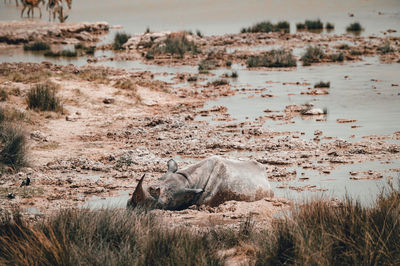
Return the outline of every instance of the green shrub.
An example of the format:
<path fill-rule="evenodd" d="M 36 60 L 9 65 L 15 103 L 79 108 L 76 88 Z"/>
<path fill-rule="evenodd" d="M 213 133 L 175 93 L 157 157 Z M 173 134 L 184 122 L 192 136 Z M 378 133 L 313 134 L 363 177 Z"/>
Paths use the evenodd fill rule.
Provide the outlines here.
<path fill-rule="evenodd" d="M 232 61 L 228 61 L 230 60 L 226 61 L 226 65 L 227 67 L 231 67 L 232 65 Z"/>
<path fill-rule="evenodd" d="M 253 56 L 249 58 L 246 62 L 246 63 L 249 68 L 256 67 L 295 67 L 296 65 L 296 60 L 293 56 L 291 52 L 283 49 L 279 49 L 281 50 L 272 50 L 261 56 Z"/>
<path fill-rule="evenodd" d="M 298 30 L 302 30 L 306 29 L 306 27 L 304 23 L 296 23 L 296 29 Z"/>
<path fill-rule="evenodd" d="M 241 29 L 241 33 L 246 33 L 246 32 L 250 33 L 265 32 L 279 32 L 284 31 L 285 33 L 289 33 L 290 31 L 290 23 L 286 21 L 281 21 L 275 24 L 273 24 L 269 21 L 264 21 L 259 23 L 258 23 L 248 28 L 243 28 Z"/>
<path fill-rule="evenodd" d="M 345 29 L 349 32 L 359 32 L 363 30 L 363 29 L 360 23 L 358 22 L 356 22 L 351 24 Z"/>
<path fill-rule="evenodd" d="M 316 20 L 306 20 L 304 24 L 305 24 L 305 27 L 309 30 L 318 30 L 323 29 L 323 24 L 320 20 L 320 19 Z"/>
<path fill-rule="evenodd" d="M 196 35 L 201 38 L 203 37 L 203 35 L 201 31 L 200 30 L 196 30 Z"/>
<path fill-rule="evenodd" d="M 123 48 L 123 44 L 124 44 L 129 40 L 130 36 L 130 35 L 127 34 L 122 32 L 118 32 L 114 37 L 113 48 L 115 50 L 122 50 Z"/>
<path fill-rule="evenodd" d="M 350 54 L 354 56 L 357 56 L 362 55 L 362 52 L 358 50 L 351 50 Z"/>
<path fill-rule="evenodd" d="M 186 80 L 189 82 L 196 82 L 198 79 L 198 77 L 196 76 L 191 76 Z"/>
<path fill-rule="evenodd" d="M 20 128 L 3 123 L 0 123 L 0 165 L 2 166 L 6 165 L 16 170 L 17 170 L 21 167 L 26 165 L 26 140 L 25 136 L 23 132 Z"/>
<path fill-rule="evenodd" d="M 36 110 L 45 111 L 51 111 L 62 112 L 62 106 L 60 101 L 55 94 L 56 88 L 53 84 L 49 83 L 45 83 L 43 84 L 39 84 L 35 86 L 28 92 L 27 97 L 28 108 Z"/>
<path fill-rule="evenodd" d="M 333 30 L 335 28 L 334 24 L 333 24 L 329 22 L 327 22 L 325 26 L 326 29 L 329 30 Z"/>
<path fill-rule="evenodd" d="M 79 43 L 74 46 L 75 50 L 82 50 L 85 54 L 89 55 L 93 55 L 95 51 L 95 47 L 93 46 L 88 47 L 81 43 Z"/>
<path fill-rule="evenodd" d="M 27 51 L 41 51 L 48 50 L 50 49 L 50 45 L 44 42 L 40 41 L 36 41 L 34 42 L 29 44 L 29 43 L 24 44 L 24 50 Z"/>
<path fill-rule="evenodd" d="M 302 61 L 304 66 L 307 66 L 312 64 L 313 63 L 320 62 L 323 57 L 324 57 L 324 53 L 321 47 L 317 46 L 309 46 L 306 51 L 304 55 L 301 58 Z"/>
<path fill-rule="evenodd" d="M 341 44 L 337 46 L 338 49 L 343 50 L 349 50 L 351 47 L 347 44 Z"/>
<path fill-rule="evenodd" d="M 330 84 L 329 80 L 328 82 L 319 81 L 321 82 L 316 83 L 314 86 L 314 88 L 330 88 Z"/>
<path fill-rule="evenodd" d="M 61 56 L 68 57 L 75 57 L 77 56 L 77 52 L 76 51 L 66 50 L 62 50 L 61 52 Z"/>
<path fill-rule="evenodd" d="M 57 52 L 50 50 L 46 51 L 44 54 L 44 56 L 51 57 L 59 57 L 61 56 L 61 52 L 57 51 Z"/>

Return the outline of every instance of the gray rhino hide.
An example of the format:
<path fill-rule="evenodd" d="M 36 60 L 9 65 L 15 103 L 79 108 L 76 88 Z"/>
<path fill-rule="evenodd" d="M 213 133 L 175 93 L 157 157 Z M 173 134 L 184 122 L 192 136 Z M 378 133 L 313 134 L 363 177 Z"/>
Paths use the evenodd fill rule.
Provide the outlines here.
<path fill-rule="evenodd" d="M 229 200 L 254 201 L 267 197 L 272 197 L 273 194 L 263 166 L 255 161 L 244 161 L 225 159 L 217 156 L 213 156 L 192 165 L 182 170 L 178 170 L 177 164 L 173 161 L 168 162 L 169 171 L 160 179 L 164 181 L 156 188 L 151 187 L 143 190 L 146 197 L 146 202 L 152 201 L 154 206 L 157 208 L 177 210 L 186 208 L 191 205 L 200 205 L 217 206 L 222 203 Z M 135 207 L 139 203 L 134 201 L 134 194 L 127 204 Z"/>

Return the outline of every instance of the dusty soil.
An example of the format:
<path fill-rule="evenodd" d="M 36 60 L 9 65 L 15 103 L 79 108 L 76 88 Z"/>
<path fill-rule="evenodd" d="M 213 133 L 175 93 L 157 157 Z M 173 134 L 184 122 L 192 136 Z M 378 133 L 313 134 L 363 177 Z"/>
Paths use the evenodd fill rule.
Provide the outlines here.
<path fill-rule="evenodd" d="M 330 142 L 321 142 L 322 132 L 315 132 L 315 139 L 308 141 L 300 138 L 301 132 L 273 132 L 261 127 L 266 119 L 289 121 L 310 107 L 291 105 L 285 108 L 284 115 L 266 109 L 265 115 L 253 121 L 239 123 L 230 118 L 224 106 L 216 106 L 208 110 L 201 109 L 207 100 L 228 96 L 242 92 L 227 85 L 214 84 L 200 85 L 196 82 L 177 87 L 155 79 L 153 73 L 147 71 L 130 73 L 123 70 L 100 66 L 60 66 L 45 62 L 40 64 L 32 63 L 1 63 L 0 68 L 0 87 L 8 92 L 9 97 L 1 106 L 23 112 L 22 123 L 28 137 L 28 151 L 29 165 L 18 172 L 9 169 L 0 176 L 0 208 L 12 209 L 16 207 L 38 211 L 32 217 L 49 214 L 61 208 L 79 207 L 92 196 L 104 197 L 117 196 L 119 191 L 133 191 L 140 176 L 146 172 L 148 183 L 155 183 L 166 169 L 166 162 L 172 157 L 181 157 L 180 167 L 187 165 L 193 160 L 205 158 L 212 155 L 233 156 L 254 159 L 266 166 L 270 180 L 279 182 L 296 178 L 296 171 L 286 170 L 291 166 L 317 170 L 323 175 L 340 165 L 373 160 L 400 159 L 400 145 L 386 143 L 384 139 L 400 140 L 400 131 L 390 135 L 367 138 L 357 142 L 349 142 L 337 139 Z M 214 49 L 219 51 L 208 54 L 223 66 L 226 60 L 242 63 L 252 52 L 250 48 L 255 45 L 281 45 L 289 49 L 302 48 L 310 44 L 322 44 L 328 49 L 334 49 L 340 41 L 353 42 L 357 49 L 362 49 L 362 55 L 378 54 L 377 48 L 386 40 L 382 38 L 356 37 L 349 35 L 321 36 L 309 33 L 289 34 L 243 34 L 208 37 L 193 37 L 203 50 Z M 156 210 L 175 224 L 185 224 L 203 226 L 211 224 L 236 224 L 250 215 L 260 223 L 268 223 L 275 214 L 291 205 L 290 200 L 277 198 L 251 202 L 228 202 L 215 208 L 194 207 L 178 212 Z M 38 112 L 27 109 L 26 94 L 33 85 L 49 80 L 58 86 L 57 94 L 63 101 L 64 113 Z M 187 64 L 196 65 L 208 55 L 202 53 L 198 55 L 188 55 L 182 60 L 168 55 L 146 62 L 150 64 Z M 139 59 L 144 48 L 135 49 L 142 38 L 129 40 L 126 52 L 118 53 L 113 58 Z M 24 32 L 25 22 L 0 24 L 0 33 L 15 27 Z M 184 82 L 191 76 L 187 73 L 178 73 L 174 79 L 176 84 Z M 400 60 L 398 51 L 387 55 L 382 55 L 382 61 Z M 196 118 L 212 116 L 222 123 L 212 124 Z M 289 189 L 316 191 L 318 187 L 306 185 Z M 31 186 L 20 188 L 20 184 L 28 175 L 31 179 Z M 231 47 L 241 47 L 240 52 L 228 53 L 223 49 Z M 51 38 L 54 44 L 63 38 L 42 34 L 43 38 Z M 10 191 L 17 196 L 13 199 L 6 199 Z M 324 113 L 312 118 L 323 121 Z M 358 56 L 349 58 L 346 53 L 346 60 L 359 60 Z M 398 48 L 399 40 L 395 38 L 391 41 Z M 66 28 L 76 26 L 67 24 Z M 32 25 L 36 30 L 39 25 Z"/>

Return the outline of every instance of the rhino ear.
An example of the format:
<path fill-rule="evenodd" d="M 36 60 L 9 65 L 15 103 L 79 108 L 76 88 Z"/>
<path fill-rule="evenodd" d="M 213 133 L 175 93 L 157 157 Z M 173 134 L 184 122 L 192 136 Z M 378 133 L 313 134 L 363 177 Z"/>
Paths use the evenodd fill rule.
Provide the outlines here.
<path fill-rule="evenodd" d="M 172 172 L 173 173 L 177 172 L 178 168 L 178 166 L 176 162 L 172 159 L 170 159 L 167 164 L 168 164 L 168 172 Z"/>

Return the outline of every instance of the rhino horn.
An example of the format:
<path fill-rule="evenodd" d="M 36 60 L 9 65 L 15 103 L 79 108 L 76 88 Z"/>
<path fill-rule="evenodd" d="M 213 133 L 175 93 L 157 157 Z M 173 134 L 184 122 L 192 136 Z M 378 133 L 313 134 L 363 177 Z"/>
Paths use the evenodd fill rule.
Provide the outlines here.
<path fill-rule="evenodd" d="M 145 194 L 142 185 L 145 175 L 146 174 L 144 174 L 139 181 L 137 186 L 133 194 L 129 203 L 128 204 L 134 207 L 135 207 L 140 203 L 145 201 Z"/>

